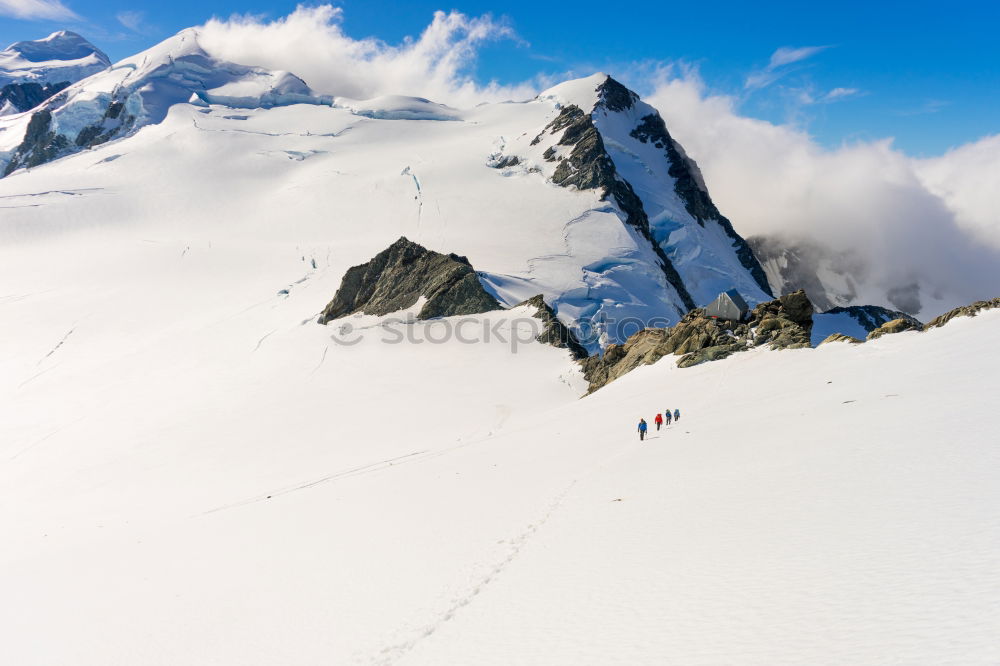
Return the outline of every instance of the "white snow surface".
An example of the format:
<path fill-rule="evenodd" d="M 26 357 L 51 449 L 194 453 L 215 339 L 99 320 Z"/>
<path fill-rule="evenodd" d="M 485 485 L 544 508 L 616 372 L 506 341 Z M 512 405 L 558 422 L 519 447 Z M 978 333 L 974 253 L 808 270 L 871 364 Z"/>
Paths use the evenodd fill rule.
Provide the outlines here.
<path fill-rule="evenodd" d="M 110 65 L 110 61 L 106 55 L 78 34 L 66 30 L 55 32 L 40 40 L 16 42 L 0 52 L 0 86 L 15 83 L 33 82 L 44 83 L 76 82 L 104 69 Z"/>
<path fill-rule="evenodd" d="M 465 339 L 440 342 L 456 318 L 392 328 L 388 318 L 354 317 L 323 327 L 313 321 L 348 267 L 383 243 L 377 220 L 395 219 L 400 231 L 415 232 L 414 178 L 384 168 L 379 179 L 361 176 L 378 165 L 336 160 L 348 142 L 401 126 L 323 107 L 252 112 L 241 122 L 182 108 L 135 138 L 0 181 L 5 210 L 0 247 L 0 304 L 8 325 L 0 345 L 0 603 L 5 664 L 481 664 L 994 665 L 1000 658 L 1000 490 L 995 426 L 989 418 L 1000 358 L 989 343 L 1000 331 L 1000 311 L 955 320 L 941 329 L 813 350 L 753 351 L 683 371 L 667 360 L 638 370 L 583 399 L 585 384 L 566 352 L 532 341 L 528 308 L 466 318 Z M 439 170 L 419 143 L 407 155 L 427 208 L 451 221 L 421 228 L 441 248 L 466 240 L 485 263 L 502 262 L 508 242 L 474 242 L 454 199 L 436 192 Z M 681 421 L 638 443 L 635 422 L 668 408 L 682 411 Z M 354 182 L 357 210 L 330 206 L 324 187 L 342 178 Z M 282 114 L 295 114 L 301 134 L 275 136 Z M 198 166 L 224 142 L 231 146 L 210 170 Z M 157 165 L 132 153 L 145 140 Z M 260 172 L 277 183 L 257 196 Z M 408 332 L 411 340 L 389 345 L 393 330 Z M 544 182 L 514 178 L 530 191 Z M 524 341 L 511 353 L 511 330 Z M 478 196 L 476 178 L 462 191 Z"/>
<path fill-rule="evenodd" d="M 0 306 L 8 324 L 0 341 L 0 579 L 4 662 L 20 664 L 666 664 L 996 664 L 1000 615 L 1000 453 L 990 415 L 1000 360 L 989 342 L 1000 332 L 1000 311 L 954 320 L 943 328 L 812 350 L 754 351 L 682 371 L 665 358 L 581 400 L 586 385 L 566 352 L 533 342 L 526 308 L 469 319 L 461 332 L 479 344 L 443 340 L 454 319 L 400 327 L 376 318 L 354 317 L 323 327 L 314 322 L 349 266 L 365 261 L 403 234 L 434 249 L 467 254 L 475 267 L 559 294 L 580 283 L 571 261 L 543 260 L 567 252 L 563 229 L 576 226 L 575 260 L 599 254 L 624 227 L 600 212 L 597 224 L 565 223 L 597 207 L 593 194 L 554 187 L 536 174 L 483 166 L 498 137 L 545 124 L 555 109 L 543 102 L 482 107 L 454 122 L 369 119 L 343 109 L 305 105 L 235 112 L 227 107 L 174 105 L 165 120 L 130 137 L 0 180 Z M 682 410 L 682 421 L 638 444 L 635 421 L 668 407 Z M 511 328 L 525 340 L 511 353 Z"/>
<path fill-rule="evenodd" d="M 451 122 L 428 122 L 432 101 L 397 98 L 333 107 L 292 74 L 219 63 L 200 50 L 192 33 L 185 34 L 70 88 L 69 103 L 53 109 L 59 128 L 84 127 L 117 88 L 147 125 L 133 135 L 0 180 L 0 309 L 7 325 L 0 341 L 0 612 L 4 664 L 501 664 L 992 665 L 1000 661 L 1000 483 L 992 402 L 1000 359 L 989 342 L 1000 332 L 1000 311 L 989 311 L 925 333 L 901 333 L 868 343 L 776 352 L 760 349 L 682 371 L 666 358 L 581 399 L 587 385 L 567 352 L 538 343 L 531 308 L 408 324 L 364 315 L 316 325 L 347 267 L 366 261 L 402 235 L 437 251 L 465 254 L 507 305 L 541 292 L 564 318 L 674 316 L 675 300 L 648 247 L 595 192 L 572 191 L 547 183 L 541 145 L 520 151 L 572 98 L 586 104 L 590 80 L 570 82 L 530 102 L 447 112 Z M 638 443 L 636 421 L 678 407 L 681 421 Z M 653 158 L 621 139 L 613 159 L 623 172 Z M 642 191 L 645 203 L 682 222 L 669 197 Z M 707 266 L 694 259 L 678 268 L 707 280 Z M 503 153 L 526 157 L 517 167 L 492 168 Z M 603 118 L 612 140 L 630 125 Z M 709 256 L 723 247 L 706 239 Z"/>

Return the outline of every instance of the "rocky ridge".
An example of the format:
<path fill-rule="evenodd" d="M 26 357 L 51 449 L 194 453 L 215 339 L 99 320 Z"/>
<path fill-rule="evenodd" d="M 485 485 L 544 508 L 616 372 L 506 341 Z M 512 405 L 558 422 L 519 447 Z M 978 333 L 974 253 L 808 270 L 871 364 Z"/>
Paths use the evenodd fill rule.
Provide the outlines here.
<path fill-rule="evenodd" d="M 943 326 L 956 317 L 965 317 L 963 316 L 975 317 L 981 312 L 986 310 L 1000 308 L 1000 297 L 988 300 L 978 301 L 968 305 L 959 307 L 933 319 L 924 326 L 924 331 Z"/>
<path fill-rule="evenodd" d="M 319 323 L 323 324 L 347 315 L 358 313 L 381 316 L 413 307 L 423 296 L 426 300 L 417 315 L 418 319 L 482 313 L 500 308 L 496 300 L 485 291 L 469 261 L 464 257 L 453 254 L 440 254 L 402 237 L 368 262 L 348 269 L 333 299 L 320 314 Z"/>
<path fill-rule="evenodd" d="M 544 300 L 540 294 L 521 303 L 515 307 L 531 306 L 536 309 L 536 317 L 542 322 L 543 330 L 536 339 L 537 341 L 568 350 L 574 359 L 579 361 L 587 358 L 588 354 L 586 349 L 581 345 L 575 334 L 558 319 L 553 309 Z"/>
<path fill-rule="evenodd" d="M 678 367 L 688 367 L 709 361 L 718 360 L 755 347 L 768 346 L 774 349 L 809 348 L 813 306 L 803 290 L 755 306 L 745 323 L 724 322 L 706 317 L 702 308 L 692 310 L 676 326 L 669 328 L 648 328 L 638 332 L 621 345 L 610 345 L 602 356 L 594 356 L 582 361 L 583 371 L 592 392 L 640 366 L 653 363 L 668 355 L 679 355 Z"/>

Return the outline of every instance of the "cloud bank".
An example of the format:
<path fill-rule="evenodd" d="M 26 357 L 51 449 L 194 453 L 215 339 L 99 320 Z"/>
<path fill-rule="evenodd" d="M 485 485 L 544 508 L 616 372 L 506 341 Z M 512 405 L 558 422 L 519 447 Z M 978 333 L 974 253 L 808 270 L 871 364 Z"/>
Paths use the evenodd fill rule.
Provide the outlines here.
<path fill-rule="evenodd" d="M 19 19 L 36 20 L 57 20 L 78 19 L 79 17 L 59 0 L 0 0 L 0 16 L 7 16 Z"/>
<path fill-rule="evenodd" d="M 508 25 L 489 16 L 473 17 L 457 12 L 436 12 L 431 23 L 418 37 L 394 46 L 373 38 L 355 39 L 342 32 L 342 10 L 328 5 L 315 7 L 300 6 L 289 16 L 268 22 L 253 16 L 238 16 L 226 20 L 214 19 L 199 28 L 200 43 L 208 51 L 225 60 L 293 72 L 320 93 L 363 99 L 389 94 L 425 97 L 441 103 L 467 107 L 483 101 L 530 98 L 535 92 L 534 86 L 527 84 L 503 86 L 493 82 L 478 84 L 472 74 L 478 50 L 488 42 L 499 40 L 517 41 L 516 35 Z"/>
<path fill-rule="evenodd" d="M 733 96 L 710 93 L 696 72 L 668 66 L 656 76 L 649 101 L 659 109 L 673 135 L 701 166 L 713 198 L 742 235 L 770 235 L 819 244 L 832 252 L 852 255 L 867 267 L 871 284 L 884 291 L 917 281 L 929 286 L 943 302 L 955 303 L 1000 295 L 1000 194 L 994 184 L 1000 181 L 1000 136 L 988 137 L 931 160 L 915 160 L 893 147 L 891 139 L 850 144 L 829 151 L 800 129 L 741 116 Z"/>

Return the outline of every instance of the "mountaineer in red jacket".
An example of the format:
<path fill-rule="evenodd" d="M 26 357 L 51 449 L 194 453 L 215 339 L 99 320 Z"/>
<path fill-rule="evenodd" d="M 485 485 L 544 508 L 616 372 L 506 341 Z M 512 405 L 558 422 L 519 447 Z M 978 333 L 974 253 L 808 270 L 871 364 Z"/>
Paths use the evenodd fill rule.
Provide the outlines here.
<path fill-rule="evenodd" d="M 658 413 L 657 412 L 655 419 L 655 424 L 658 431 L 661 427 L 663 423 L 663 418 L 662 414 Z"/>

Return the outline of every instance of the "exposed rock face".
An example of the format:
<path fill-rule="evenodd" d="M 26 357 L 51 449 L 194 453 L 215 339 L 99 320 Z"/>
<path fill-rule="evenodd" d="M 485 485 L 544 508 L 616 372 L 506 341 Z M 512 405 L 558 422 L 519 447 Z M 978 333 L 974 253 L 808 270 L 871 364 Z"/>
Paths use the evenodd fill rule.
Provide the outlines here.
<path fill-rule="evenodd" d="M 873 340 L 888 334 L 894 334 L 911 330 L 921 331 L 922 327 L 909 318 L 898 318 L 886 323 L 870 332 L 867 337 L 867 340 Z"/>
<path fill-rule="evenodd" d="M 10 112 L 23 112 L 32 109 L 51 97 L 60 92 L 70 85 L 69 81 L 55 83 L 41 83 L 35 82 L 11 83 L 0 88 L 0 110 L 10 110 Z"/>
<path fill-rule="evenodd" d="M 16 150 L 11 160 L 4 171 L 4 176 L 8 175 L 18 168 L 37 166 L 53 159 L 70 145 L 64 136 L 57 134 L 51 130 L 52 116 L 50 110 L 44 109 L 33 114 L 29 123 L 23 140 Z"/>
<path fill-rule="evenodd" d="M 759 305 L 753 309 L 749 322 L 734 324 L 706 317 L 702 309 L 693 309 L 675 327 L 663 329 L 645 329 L 634 334 L 623 345 L 610 345 L 602 356 L 589 357 L 582 362 L 585 377 L 590 383 L 590 391 L 594 391 L 640 366 L 653 363 L 668 355 L 683 355 L 678 361 L 678 367 L 688 367 L 708 361 L 718 360 L 738 352 L 764 345 L 777 349 L 810 347 L 810 333 L 812 325 L 812 305 L 802 290 Z"/>
<path fill-rule="evenodd" d="M 715 220 L 732 240 L 739 260 L 766 294 L 774 296 L 763 268 L 750 245 L 737 233 L 728 219 L 720 213 L 709 195 L 704 179 L 696 163 L 670 135 L 662 118 L 657 114 L 650 114 L 642 118 L 641 124 L 631 132 L 631 136 L 645 143 L 650 142 L 658 148 L 663 149 L 670 164 L 669 175 L 675 179 L 675 191 L 684 203 L 687 210 L 703 228 L 707 220 Z"/>
<path fill-rule="evenodd" d="M 908 319 L 918 326 L 924 326 L 920 321 L 905 312 L 893 310 L 879 306 L 865 305 L 861 306 L 835 307 L 821 314 L 839 314 L 846 313 L 858 322 L 866 331 L 870 332 L 895 319 Z"/>
<path fill-rule="evenodd" d="M 381 316 L 412 307 L 422 296 L 427 299 L 417 316 L 421 319 L 457 315 L 476 314 L 496 309 L 500 306 L 482 287 L 474 270 L 466 258 L 453 254 L 446 255 L 431 251 L 402 237 L 367 263 L 348 269 L 334 298 L 319 317 L 319 323 L 323 324 L 343 316 L 359 312 Z"/>
<path fill-rule="evenodd" d="M 803 289 L 783 296 L 773 301 L 760 304 L 752 311 L 750 328 L 756 328 L 755 345 L 768 343 L 777 348 L 797 348 L 810 346 L 813 306 Z"/>
<path fill-rule="evenodd" d="M 835 342 L 844 342 L 854 344 L 862 344 L 863 341 L 848 335 L 837 333 L 833 333 L 820 342 L 820 345 Z"/>
<path fill-rule="evenodd" d="M 35 167 L 62 156 L 74 146 L 81 148 L 89 148 L 106 142 L 130 130 L 134 123 L 135 117 L 124 112 L 124 103 L 115 101 L 110 104 L 99 121 L 82 129 L 73 140 L 52 130 L 52 112 L 47 108 L 40 109 L 33 114 L 22 142 L 15 151 L 3 174 L 5 176 L 22 167 Z"/>
<path fill-rule="evenodd" d="M 543 296 L 540 294 L 521 303 L 517 307 L 528 305 L 536 308 L 536 316 L 543 324 L 543 329 L 541 333 L 536 339 L 541 342 L 560 348 L 567 349 L 575 360 L 581 360 L 587 358 L 587 351 L 579 342 L 574 333 L 559 321 L 551 307 L 545 303 Z"/>
<path fill-rule="evenodd" d="M 954 318 L 964 316 L 974 317 L 980 312 L 986 310 L 1000 308 L 1000 297 L 985 301 L 978 301 L 971 304 L 954 309 L 945 314 L 935 318 L 926 324 L 925 330 L 943 326 Z"/>
<path fill-rule="evenodd" d="M 556 145 L 573 146 L 569 156 L 559 162 L 552 179 L 554 183 L 563 187 L 573 186 L 580 190 L 597 189 L 602 190 L 602 199 L 613 199 L 626 217 L 625 222 L 637 230 L 649 241 L 656 252 L 667 280 L 674 287 L 685 306 L 690 309 L 695 307 L 695 303 L 673 264 L 652 237 L 648 218 L 640 200 L 629 183 L 618 175 L 614 162 L 606 150 L 602 136 L 594 124 L 592 116 L 575 105 L 570 105 L 563 108 L 558 115 L 544 130 L 551 134 L 563 133 Z M 608 98 L 617 106 L 627 103 L 631 105 L 634 94 L 609 78 L 614 87 L 606 83 L 598 89 L 603 99 Z M 547 159 L 552 160 L 554 152 L 546 151 Z M 628 94 L 627 99 L 615 87 L 619 87 Z M 542 140 L 540 134 L 532 143 Z"/>
<path fill-rule="evenodd" d="M 129 131 L 135 123 L 135 117 L 124 112 L 124 103 L 116 100 L 109 105 L 100 121 L 83 128 L 76 137 L 75 143 L 78 147 L 89 148 L 106 142 L 117 136 Z"/>

